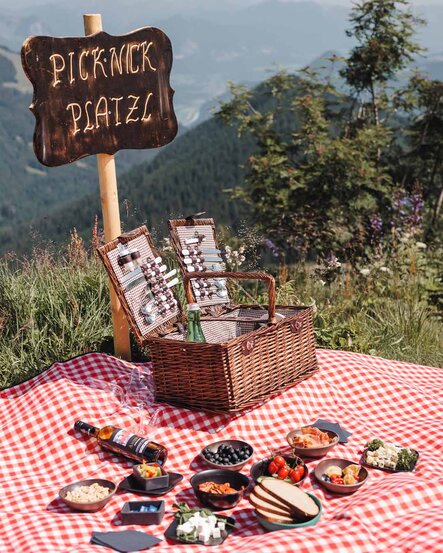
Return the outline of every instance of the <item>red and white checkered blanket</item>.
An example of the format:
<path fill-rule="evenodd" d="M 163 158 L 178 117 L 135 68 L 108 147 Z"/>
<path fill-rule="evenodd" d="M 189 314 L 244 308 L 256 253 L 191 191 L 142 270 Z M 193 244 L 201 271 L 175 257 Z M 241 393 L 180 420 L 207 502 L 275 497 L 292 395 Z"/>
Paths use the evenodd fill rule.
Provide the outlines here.
<path fill-rule="evenodd" d="M 100 513 L 73 513 L 58 498 L 58 490 L 66 484 L 88 477 L 104 477 L 117 483 L 131 472 L 131 464 L 99 448 L 90 451 L 86 439 L 73 431 L 73 424 L 78 418 L 101 427 L 108 422 L 125 428 L 132 422 L 124 412 L 108 417 L 115 409 L 115 396 L 90 386 L 90 377 L 111 381 L 132 369 L 133 365 L 103 354 L 89 354 L 64 363 L 58 363 L 36 378 L 0 393 L 1 436 L 0 445 L 0 552 L 102 552 L 106 549 L 90 543 L 91 532 L 130 529 L 142 530 L 160 537 L 172 520 L 172 504 L 177 500 L 197 505 L 188 480 L 195 471 L 203 468 L 194 458 L 208 442 L 226 438 L 239 438 L 250 442 L 255 450 L 254 461 L 268 456 L 269 450 L 286 446 L 286 433 L 297 426 L 311 423 L 320 418 L 339 423 L 352 434 L 347 444 L 340 444 L 328 455 L 358 461 L 364 442 L 374 437 L 415 448 L 421 453 L 415 472 L 393 474 L 371 469 L 369 481 L 352 496 L 332 495 L 317 484 L 311 473 L 302 489 L 313 492 L 323 503 L 322 517 L 314 527 L 267 533 L 257 522 L 252 508 L 246 498 L 230 512 L 236 519 L 236 529 L 217 550 L 221 552 L 308 552 L 397 553 L 442 551 L 443 503 L 442 410 L 443 370 L 386 360 L 352 353 L 318 350 L 320 370 L 308 379 L 263 405 L 238 416 L 212 415 L 166 406 L 162 415 L 160 441 L 168 447 L 170 454 L 166 468 L 185 475 L 181 484 L 165 496 L 167 513 L 161 526 L 118 526 L 120 509 L 125 501 L 141 499 L 129 493 L 118 493 Z M 165 540 L 155 547 L 155 551 L 208 551 L 204 546 L 169 543 Z M 249 464 L 241 471 L 249 474 Z"/>

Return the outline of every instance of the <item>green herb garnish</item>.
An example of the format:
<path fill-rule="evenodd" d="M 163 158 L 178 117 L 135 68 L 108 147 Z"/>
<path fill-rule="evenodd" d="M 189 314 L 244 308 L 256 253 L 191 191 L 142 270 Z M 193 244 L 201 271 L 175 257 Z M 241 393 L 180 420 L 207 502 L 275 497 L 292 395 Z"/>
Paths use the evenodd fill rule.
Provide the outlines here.
<path fill-rule="evenodd" d="M 369 451 L 374 451 L 384 446 L 384 442 L 379 439 L 374 439 L 374 440 L 367 442 L 365 446 Z"/>
<path fill-rule="evenodd" d="M 418 458 L 418 453 L 412 449 L 403 448 L 399 451 L 396 466 L 396 470 L 400 470 L 409 471 L 413 470 Z"/>

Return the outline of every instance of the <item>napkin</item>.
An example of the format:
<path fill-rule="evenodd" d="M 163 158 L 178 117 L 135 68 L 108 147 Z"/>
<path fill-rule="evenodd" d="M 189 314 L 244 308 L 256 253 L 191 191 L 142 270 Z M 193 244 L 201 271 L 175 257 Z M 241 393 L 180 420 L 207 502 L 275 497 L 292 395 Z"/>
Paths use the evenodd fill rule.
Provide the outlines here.
<path fill-rule="evenodd" d="M 324 430 L 329 430 L 337 433 L 339 437 L 338 443 L 347 443 L 347 438 L 353 434 L 341 427 L 339 423 L 334 423 L 323 419 L 319 419 L 311 425 L 313 426 L 318 427 Z"/>
<path fill-rule="evenodd" d="M 92 531 L 91 542 L 98 545 L 109 547 L 122 553 L 128 553 L 134 551 L 138 551 L 147 549 L 162 541 L 162 540 L 151 535 L 139 531 L 129 530 L 123 531 L 101 532 Z"/>

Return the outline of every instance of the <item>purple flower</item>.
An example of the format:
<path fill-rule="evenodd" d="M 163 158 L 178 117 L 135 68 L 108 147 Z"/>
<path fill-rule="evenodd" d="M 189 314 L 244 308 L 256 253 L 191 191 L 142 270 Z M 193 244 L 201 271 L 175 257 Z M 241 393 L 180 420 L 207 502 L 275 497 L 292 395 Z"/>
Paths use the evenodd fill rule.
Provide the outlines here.
<path fill-rule="evenodd" d="M 279 257 L 279 250 L 275 244 L 268 238 L 267 238 L 263 240 L 263 245 L 270 250 L 273 256 L 275 257 Z"/>
<path fill-rule="evenodd" d="M 392 223 L 397 233 L 401 236 L 405 231 L 413 235 L 417 235 L 422 230 L 423 216 L 423 211 L 424 203 L 421 191 L 419 189 L 415 189 L 409 196 L 405 191 L 398 190 L 395 192 L 392 207 Z"/>

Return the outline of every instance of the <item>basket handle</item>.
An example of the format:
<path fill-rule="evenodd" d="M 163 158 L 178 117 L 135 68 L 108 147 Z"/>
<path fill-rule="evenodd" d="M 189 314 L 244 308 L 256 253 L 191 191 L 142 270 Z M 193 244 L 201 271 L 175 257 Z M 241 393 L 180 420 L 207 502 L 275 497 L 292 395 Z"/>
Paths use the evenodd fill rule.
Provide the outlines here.
<path fill-rule="evenodd" d="M 189 275 L 185 274 L 183 278 L 187 303 L 194 303 L 195 301 L 191 284 L 191 279 L 204 279 L 221 278 L 247 280 L 261 280 L 267 282 L 268 292 L 268 324 L 275 324 L 276 322 L 275 314 L 276 296 L 275 280 L 273 276 L 263 272 L 236 272 L 217 271 L 213 272 L 194 272 Z"/>

